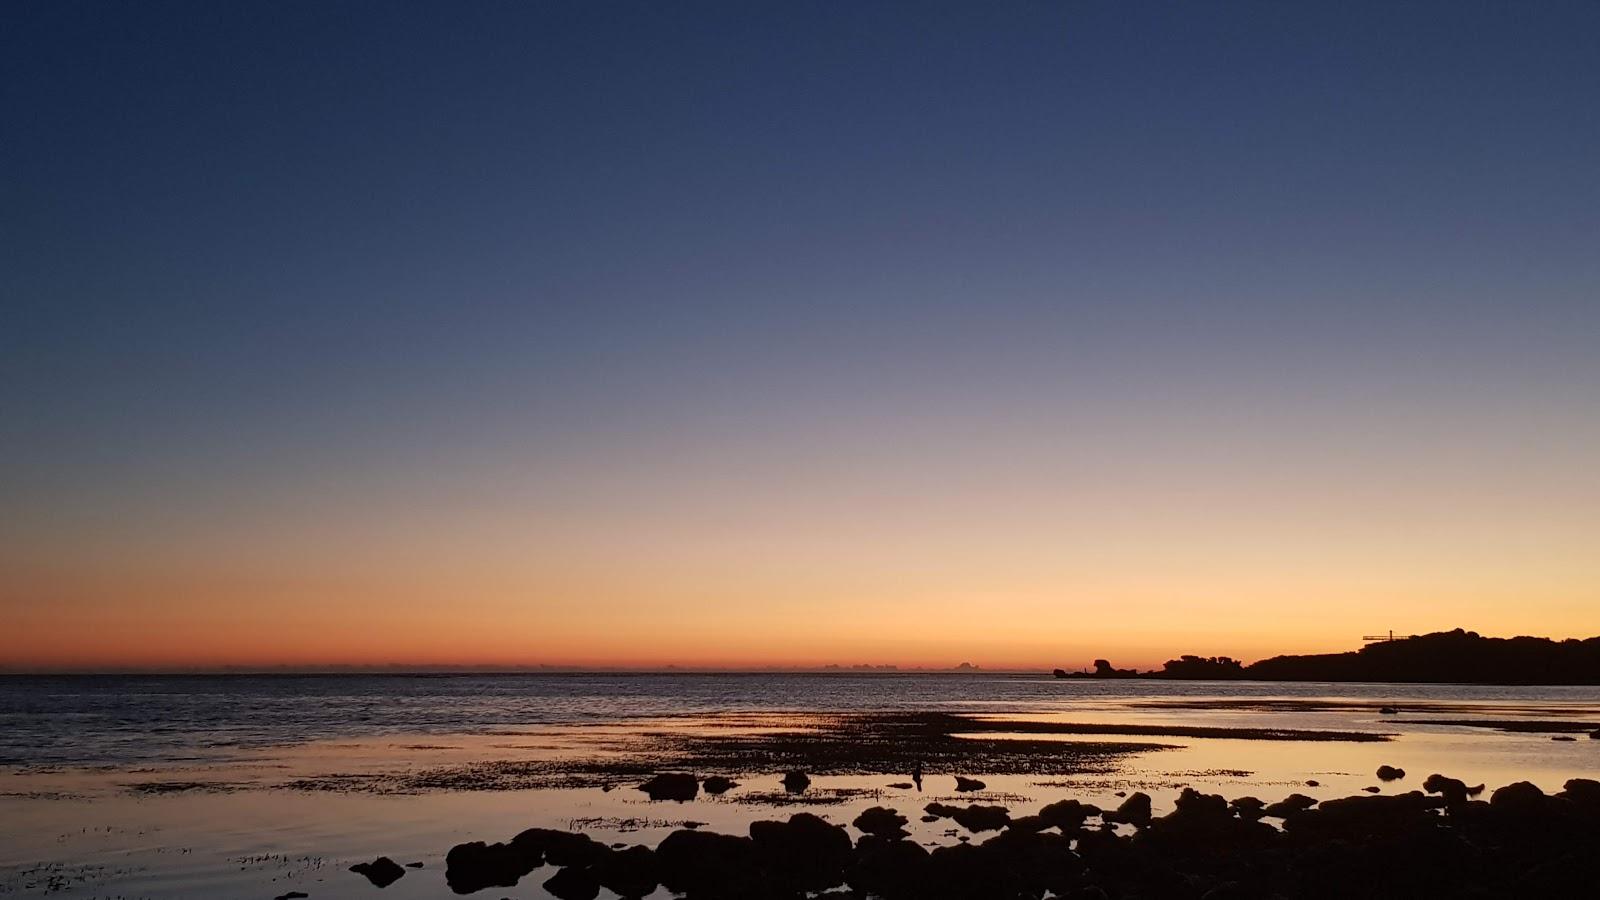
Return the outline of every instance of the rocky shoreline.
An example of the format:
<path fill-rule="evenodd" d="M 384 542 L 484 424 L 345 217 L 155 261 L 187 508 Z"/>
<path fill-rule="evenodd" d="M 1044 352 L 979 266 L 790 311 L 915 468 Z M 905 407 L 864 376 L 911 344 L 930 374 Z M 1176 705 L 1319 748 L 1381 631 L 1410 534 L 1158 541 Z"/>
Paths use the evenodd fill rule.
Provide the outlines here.
<path fill-rule="evenodd" d="M 809 813 L 750 824 L 747 834 L 721 834 L 689 827 L 676 830 L 654 847 L 604 844 L 583 833 L 533 827 L 502 843 L 466 842 L 449 850 L 445 878 L 455 894 L 470 894 L 539 877 L 545 890 L 561 900 L 593 900 L 603 888 L 626 898 L 646 897 L 660 887 L 693 900 L 823 897 L 897 900 L 1180 898 L 1527 897 L 1582 896 L 1593 889 L 1600 836 L 1600 781 L 1573 778 L 1554 796 L 1525 781 L 1504 786 L 1477 800 L 1483 789 L 1435 773 L 1418 790 L 1394 795 L 1361 795 L 1319 802 L 1298 793 L 1272 803 L 1184 790 L 1169 815 L 1153 816 L 1149 796 L 1134 792 L 1112 810 L 1066 798 L 1027 814 L 1003 806 L 930 804 L 915 813 L 926 820 L 949 819 L 968 833 L 953 845 L 928 848 L 907 838 L 907 812 L 877 806 L 858 815 L 847 829 Z"/>

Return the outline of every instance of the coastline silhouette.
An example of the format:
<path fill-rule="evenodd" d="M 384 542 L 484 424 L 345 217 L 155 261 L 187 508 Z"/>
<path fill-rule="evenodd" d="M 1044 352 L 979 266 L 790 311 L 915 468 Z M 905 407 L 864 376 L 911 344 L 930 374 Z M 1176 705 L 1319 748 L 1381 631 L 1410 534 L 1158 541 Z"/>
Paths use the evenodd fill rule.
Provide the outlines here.
<path fill-rule="evenodd" d="M 1057 668 L 1053 673 L 1056 678 L 1297 681 L 1344 682 L 1445 683 L 1500 685 L 1600 685 L 1600 637 L 1557 641 L 1540 637 L 1492 638 L 1458 628 L 1451 631 L 1374 641 L 1355 651 L 1328 654 L 1275 656 L 1246 665 L 1227 656 L 1207 657 L 1187 654 L 1166 662 L 1161 670 L 1142 672 L 1131 669 L 1117 669 L 1106 659 L 1096 659 L 1092 672 L 1075 672 Z"/>

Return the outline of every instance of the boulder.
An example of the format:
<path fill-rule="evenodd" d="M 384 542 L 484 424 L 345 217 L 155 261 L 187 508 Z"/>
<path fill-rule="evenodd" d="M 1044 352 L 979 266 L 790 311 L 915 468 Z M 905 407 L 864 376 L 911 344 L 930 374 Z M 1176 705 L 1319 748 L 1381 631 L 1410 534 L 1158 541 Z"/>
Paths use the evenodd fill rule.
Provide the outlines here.
<path fill-rule="evenodd" d="M 1318 801 L 1313 798 L 1301 794 L 1295 793 L 1283 800 L 1267 805 L 1263 810 L 1263 815 L 1273 817 L 1286 819 L 1317 805 Z"/>
<path fill-rule="evenodd" d="M 543 889 L 557 900 L 594 900 L 599 895 L 600 885 L 594 874 L 587 868 L 567 867 L 561 869 L 543 883 Z"/>
<path fill-rule="evenodd" d="M 804 791 L 810 786 L 811 781 L 805 772 L 795 770 L 785 774 L 782 783 L 786 790 L 793 793 L 800 793 Z"/>
<path fill-rule="evenodd" d="M 1256 821 L 1264 816 L 1266 803 L 1258 798 L 1247 796 L 1230 801 L 1230 807 L 1240 819 L 1247 821 Z"/>
<path fill-rule="evenodd" d="M 981 791 L 986 789 L 986 783 L 980 780 L 959 776 L 955 776 L 956 788 L 957 792 L 964 792 Z"/>
<path fill-rule="evenodd" d="M 1152 807 L 1151 798 L 1143 792 L 1135 792 L 1124 800 L 1116 810 L 1104 813 L 1101 818 L 1107 822 L 1128 824 L 1138 828 L 1147 827 L 1152 820 Z"/>
<path fill-rule="evenodd" d="M 510 844 L 486 844 L 480 840 L 456 845 L 446 854 L 446 882 L 455 893 L 468 894 L 489 887 L 514 887 L 525 876 L 543 864 L 542 850 L 536 846 L 520 845 L 515 840 Z"/>
<path fill-rule="evenodd" d="M 376 887 L 383 888 L 388 886 L 398 880 L 405 874 L 405 869 L 386 856 L 381 856 L 369 863 L 360 863 L 350 866 L 350 871 L 363 875 Z"/>
<path fill-rule="evenodd" d="M 958 807 L 935 802 L 925 806 L 926 813 L 944 818 L 950 818 L 967 830 L 974 833 L 1005 828 L 1010 820 L 1009 811 L 1004 807 L 973 804 L 966 807 Z"/>
<path fill-rule="evenodd" d="M 1387 765 L 1380 765 L 1376 771 L 1377 777 L 1382 781 L 1393 781 L 1403 779 L 1406 774 L 1404 770 L 1399 768 Z"/>
<path fill-rule="evenodd" d="M 1440 802 L 1418 791 L 1388 796 L 1352 797 L 1324 801 L 1317 808 L 1307 810 L 1286 820 L 1284 829 L 1297 836 L 1309 835 L 1347 840 L 1369 840 L 1380 837 L 1386 838 L 1439 828 L 1440 820 L 1431 813 Z"/>
<path fill-rule="evenodd" d="M 655 892 L 659 882 L 659 868 L 654 850 L 644 846 L 634 846 L 605 855 L 592 869 L 597 884 L 624 898 L 642 898 Z"/>
<path fill-rule="evenodd" d="M 723 776 L 712 776 L 705 778 L 701 786 L 708 794 L 719 795 L 733 788 L 738 786 L 738 782 Z"/>
<path fill-rule="evenodd" d="M 1469 787 L 1461 780 L 1434 773 L 1424 780 L 1423 787 L 1426 792 L 1440 794 L 1448 806 L 1458 806 L 1466 803 L 1469 797 L 1475 796 L 1484 790 L 1484 785 Z"/>
<path fill-rule="evenodd" d="M 1065 832 L 1081 828 L 1087 818 L 1102 815 L 1102 811 L 1097 806 L 1083 803 L 1075 799 L 1067 799 L 1046 805 L 1040 811 L 1037 817 L 1049 827 L 1056 827 Z"/>
<path fill-rule="evenodd" d="M 596 864 L 610 853 L 610 848 L 583 833 L 541 828 L 531 828 L 513 838 L 512 845 L 540 852 L 545 862 L 554 866 L 586 867 Z"/>
<path fill-rule="evenodd" d="M 900 839 L 891 840 L 868 835 L 858 842 L 853 860 L 844 873 L 847 884 L 858 893 L 897 900 L 923 897 L 922 887 L 929 853 L 925 848 L 911 841 Z"/>
<path fill-rule="evenodd" d="M 669 800 L 683 802 L 695 799 L 699 789 L 699 783 L 694 775 L 685 773 L 662 773 L 655 776 L 637 787 L 648 794 L 652 801 Z"/>
<path fill-rule="evenodd" d="M 688 894 L 708 900 L 735 900 L 758 895 L 764 876 L 756 861 L 754 844 L 749 838 L 685 829 L 670 833 L 656 848 L 656 859 L 659 866 L 660 883 L 673 893 Z"/>
<path fill-rule="evenodd" d="M 810 812 L 792 815 L 787 822 L 760 821 L 750 824 L 750 835 L 757 864 L 763 869 L 768 884 L 788 892 L 818 892 L 842 883 L 844 870 L 851 860 L 852 842 L 844 828 L 829 823 Z"/>
<path fill-rule="evenodd" d="M 1561 792 L 1557 795 L 1582 807 L 1590 807 L 1600 810 L 1600 781 L 1582 778 L 1577 778 L 1566 781 Z"/>
<path fill-rule="evenodd" d="M 908 820 L 893 809 L 874 806 L 864 811 L 852 822 L 853 826 L 863 833 L 886 838 L 904 837 L 907 833 L 905 827 Z"/>
<path fill-rule="evenodd" d="M 1529 782 L 1523 781 L 1502 787 L 1494 791 L 1490 797 L 1490 805 L 1494 810 L 1515 815 L 1533 815 L 1543 812 L 1547 807 L 1550 799 L 1541 789 Z"/>

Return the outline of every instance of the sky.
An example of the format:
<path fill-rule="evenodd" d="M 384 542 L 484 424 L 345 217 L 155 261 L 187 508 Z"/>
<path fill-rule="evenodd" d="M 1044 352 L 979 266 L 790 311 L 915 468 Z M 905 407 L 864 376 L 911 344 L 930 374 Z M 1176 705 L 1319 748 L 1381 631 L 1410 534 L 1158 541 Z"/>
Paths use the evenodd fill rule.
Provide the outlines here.
<path fill-rule="evenodd" d="M 678 666 L 872 665 L 1078 668 L 1098 657 L 1145 667 L 1185 652 L 1243 657 L 1351 649 L 1369 632 L 1600 635 L 1600 6 L 1586 2 L 466 3 L 97 3 L 21 0 L 0 13 L 0 667 L 67 668 L 360 664 Z"/>

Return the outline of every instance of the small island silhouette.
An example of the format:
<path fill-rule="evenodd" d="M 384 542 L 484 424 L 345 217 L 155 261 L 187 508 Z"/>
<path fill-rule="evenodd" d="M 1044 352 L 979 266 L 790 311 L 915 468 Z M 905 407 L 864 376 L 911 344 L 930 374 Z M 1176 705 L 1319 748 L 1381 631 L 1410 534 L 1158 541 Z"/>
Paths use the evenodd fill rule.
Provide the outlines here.
<path fill-rule="evenodd" d="M 1499 684 L 1503 685 L 1600 685 L 1600 637 L 1559 640 L 1537 637 L 1492 638 L 1459 628 L 1449 631 L 1373 642 L 1355 651 L 1328 654 L 1275 656 L 1246 665 L 1231 657 L 1186 655 L 1166 662 L 1162 669 L 1144 672 L 1116 668 L 1106 659 L 1095 660 L 1093 671 L 1053 670 L 1056 678 L 1152 678 L 1159 679 Z"/>

